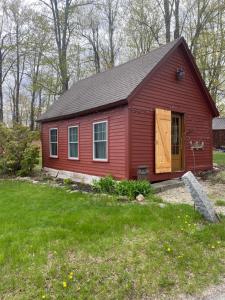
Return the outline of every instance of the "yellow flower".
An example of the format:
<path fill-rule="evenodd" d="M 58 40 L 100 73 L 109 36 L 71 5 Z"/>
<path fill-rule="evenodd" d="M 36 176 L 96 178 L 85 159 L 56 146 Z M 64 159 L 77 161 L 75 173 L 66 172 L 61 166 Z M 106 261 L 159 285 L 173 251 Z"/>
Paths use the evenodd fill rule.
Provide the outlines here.
<path fill-rule="evenodd" d="M 46 299 L 46 296 L 44 295 L 43 294 L 42 299 Z"/>
<path fill-rule="evenodd" d="M 69 276 L 70 275 L 73 276 L 74 274 L 74 272 L 70 272 Z"/>
<path fill-rule="evenodd" d="M 63 287 L 66 288 L 67 286 L 67 282 L 64 281 L 63 283 Z"/>
<path fill-rule="evenodd" d="M 213 249 L 215 249 L 215 246 L 213 245 L 210 247 Z"/>
<path fill-rule="evenodd" d="M 71 281 L 73 278 L 73 276 L 72 275 L 68 275 L 68 277 Z"/>
<path fill-rule="evenodd" d="M 221 244 L 221 241 L 217 241 L 217 244 Z"/>
<path fill-rule="evenodd" d="M 171 250 L 171 248 L 167 248 L 167 251 L 170 252 Z"/>

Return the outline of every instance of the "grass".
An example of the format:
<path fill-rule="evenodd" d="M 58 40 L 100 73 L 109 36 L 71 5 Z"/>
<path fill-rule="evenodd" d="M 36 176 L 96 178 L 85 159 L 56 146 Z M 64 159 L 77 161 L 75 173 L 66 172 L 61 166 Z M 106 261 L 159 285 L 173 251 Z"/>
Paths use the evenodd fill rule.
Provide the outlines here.
<path fill-rule="evenodd" d="M 214 163 L 218 164 L 220 166 L 225 166 L 225 152 L 221 152 L 215 151 L 213 153 L 213 159 Z"/>
<path fill-rule="evenodd" d="M 223 200 L 218 200 L 214 203 L 218 206 L 225 206 L 225 201 Z"/>
<path fill-rule="evenodd" d="M 155 295 L 162 299 L 162 294 L 172 297 L 178 293 L 193 293 L 202 289 L 211 283 L 218 283 L 220 278 L 225 274 L 225 220 L 223 217 L 220 224 L 208 224 L 188 205 L 168 205 L 164 208 L 160 208 L 158 204 L 150 201 L 145 205 L 141 205 L 133 203 L 118 203 L 112 198 L 76 193 L 69 193 L 62 189 L 14 181 L 0 181 L 0 273 L 1 277 L 0 286 L 1 299 L 111 299 L 133 299 L 148 298 Z"/>

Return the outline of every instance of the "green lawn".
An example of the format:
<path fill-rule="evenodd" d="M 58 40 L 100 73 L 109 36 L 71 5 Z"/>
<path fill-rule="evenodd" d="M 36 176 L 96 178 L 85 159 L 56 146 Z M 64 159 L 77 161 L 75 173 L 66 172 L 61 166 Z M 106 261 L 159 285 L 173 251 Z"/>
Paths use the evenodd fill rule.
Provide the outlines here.
<path fill-rule="evenodd" d="M 219 165 L 221 166 L 225 166 L 225 153 L 223 152 L 214 151 L 213 154 L 213 161 Z"/>
<path fill-rule="evenodd" d="M 213 225 L 205 223 L 198 214 L 194 212 L 192 207 L 185 205 L 168 205 L 164 208 L 160 208 L 158 204 L 149 201 L 147 205 L 141 205 L 133 203 L 118 203 L 113 198 L 75 193 L 71 194 L 62 189 L 11 181 L 0 181 L 0 299 L 101 299 L 134 299 L 147 298 L 153 295 L 168 295 L 172 297 L 177 293 L 185 292 L 190 293 L 197 292 L 212 283 L 218 283 L 220 277 L 225 275 L 225 217 L 220 224 Z"/>

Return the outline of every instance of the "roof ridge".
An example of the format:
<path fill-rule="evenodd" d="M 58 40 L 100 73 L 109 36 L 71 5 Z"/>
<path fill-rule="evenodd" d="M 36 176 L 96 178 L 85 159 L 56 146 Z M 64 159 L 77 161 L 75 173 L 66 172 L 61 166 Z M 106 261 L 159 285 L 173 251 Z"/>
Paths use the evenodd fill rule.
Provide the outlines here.
<path fill-rule="evenodd" d="M 182 37 L 155 48 L 145 54 L 127 61 L 112 68 L 77 81 L 72 84 L 69 89 L 64 93 L 50 106 L 46 112 L 42 114 L 38 121 L 48 120 L 79 113 L 98 107 L 105 107 L 108 105 L 126 100 L 131 93 L 140 83 L 165 56 L 169 52 L 176 47 L 182 42 L 183 38 Z"/>
<path fill-rule="evenodd" d="M 158 47 L 154 48 L 148 52 L 144 54 L 129 60 L 125 62 L 118 65 L 114 66 L 111 68 L 105 70 L 98 73 L 95 73 L 87 77 L 74 82 L 70 87 L 71 89 L 72 85 L 76 85 L 76 84 L 88 79 L 96 76 L 97 77 L 102 74 L 104 74 L 108 72 L 112 71 L 112 70 L 125 65 L 134 61 L 142 58 L 150 54 L 155 51 L 163 48 L 164 47 L 174 43 L 174 45 L 180 40 L 184 38 L 182 37 L 180 37 L 168 43 L 161 45 Z"/>

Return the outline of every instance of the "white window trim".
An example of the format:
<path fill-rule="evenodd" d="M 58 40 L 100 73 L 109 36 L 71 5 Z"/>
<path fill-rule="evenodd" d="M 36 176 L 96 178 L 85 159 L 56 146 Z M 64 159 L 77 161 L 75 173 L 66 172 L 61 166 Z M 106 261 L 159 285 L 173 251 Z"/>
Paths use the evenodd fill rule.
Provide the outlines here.
<path fill-rule="evenodd" d="M 93 151 L 93 161 L 106 162 L 108 162 L 108 120 L 104 120 L 102 121 L 94 122 L 92 127 L 93 135 L 93 145 L 92 143 Z M 106 140 L 101 140 L 106 142 L 106 157 L 105 159 L 101 159 L 95 158 L 95 143 L 94 130 L 94 126 L 95 124 L 99 124 L 101 123 L 106 123 Z"/>
<path fill-rule="evenodd" d="M 49 153 L 51 158 L 58 158 L 58 128 L 50 128 L 49 131 Z M 56 130 L 57 132 L 57 141 L 55 142 L 51 142 L 51 132 L 52 130 Z M 51 146 L 52 143 L 56 143 L 57 145 L 57 155 L 52 155 L 51 152 L 52 149 Z"/>
<path fill-rule="evenodd" d="M 74 125 L 76 126 L 68 126 L 68 159 L 73 160 L 79 160 L 79 125 Z M 70 142 L 69 139 L 69 132 L 70 128 L 78 128 L 78 140 L 77 142 Z M 78 147 L 78 156 L 76 157 L 71 157 L 70 154 L 70 145 L 71 143 L 75 143 L 73 144 L 77 143 Z"/>

